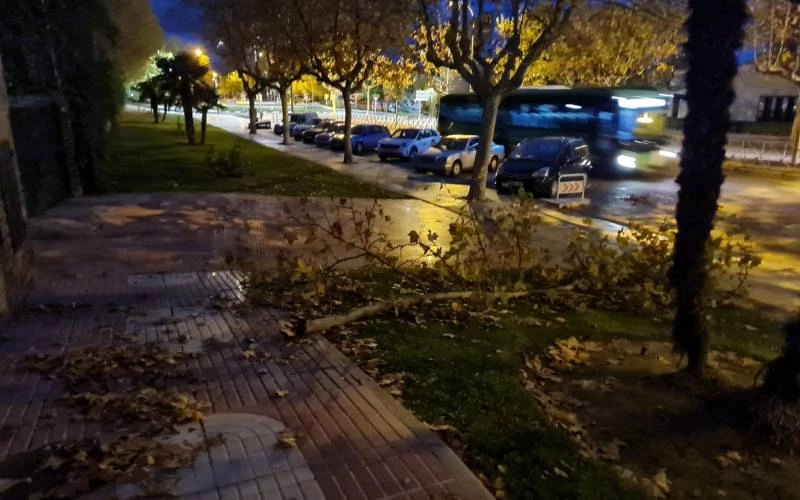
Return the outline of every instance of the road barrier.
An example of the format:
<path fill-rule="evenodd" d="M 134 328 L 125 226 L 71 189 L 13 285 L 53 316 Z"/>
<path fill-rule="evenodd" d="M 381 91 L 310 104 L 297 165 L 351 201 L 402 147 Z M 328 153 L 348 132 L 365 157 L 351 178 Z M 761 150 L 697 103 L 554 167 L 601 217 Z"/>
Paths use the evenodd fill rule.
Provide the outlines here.
<path fill-rule="evenodd" d="M 582 200 L 585 196 L 585 187 L 587 182 L 587 178 L 586 174 L 582 173 L 580 174 L 565 174 L 559 175 L 556 192 L 556 200 L 560 199 L 562 195 L 568 195 L 579 194 Z"/>
<path fill-rule="evenodd" d="M 555 187 L 555 198 L 547 198 L 542 201 L 560 207 L 588 205 L 590 200 L 584 196 L 588 177 L 585 173 L 563 174 L 558 177 Z"/>

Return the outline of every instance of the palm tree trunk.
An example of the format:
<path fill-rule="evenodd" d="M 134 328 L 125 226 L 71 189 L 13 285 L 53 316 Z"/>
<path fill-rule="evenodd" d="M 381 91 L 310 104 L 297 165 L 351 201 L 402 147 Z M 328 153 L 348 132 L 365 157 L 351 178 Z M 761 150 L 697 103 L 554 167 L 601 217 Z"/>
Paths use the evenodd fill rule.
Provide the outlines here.
<path fill-rule="evenodd" d="M 248 92 L 247 96 L 249 104 L 249 132 L 252 136 L 257 133 L 256 124 L 257 119 L 256 112 L 255 104 L 256 92 Z"/>
<path fill-rule="evenodd" d="M 678 231 L 676 238 L 670 279 L 675 290 L 677 309 L 673 327 L 674 350 L 688 357 L 688 371 L 702 376 L 708 352 L 708 329 L 704 312 L 704 294 L 708 277 L 707 244 L 717 209 L 717 203 L 724 178 L 722 167 L 725 157 L 726 136 L 731 124 L 729 108 L 735 96 L 732 83 L 737 71 L 736 53 L 742 45 L 744 26 L 748 19 L 746 0 L 689 0 L 690 12 L 687 24 L 688 38 L 685 48 L 689 69 L 686 77 L 688 113 L 685 121 L 681 171 L 676 181 L 680 187 L 676 212 Z"/>
<path fill-rule="evenodd" d="M 344 102 L 345 113 L 344 126 L 344 154 L 343 163 L 348 164 L 353 163 L 352 141 L 351 136 L 352 114 L 352 104 L 350 100 L 351 95 L 351 91 L 349 90 L 342 90 L 342 94 Z"/>
<path fill-rule="evenodd" d="M 207 118 L 208 108 L 204 107 L 201 111 L 201 125 L 200 144 L 204 145 L 206 138 L 207 122 Z"/>
<path fill-rule="evenodd" d="M 150 105 L 153 116 L 154 122 L 154 124 L 158 124 L 160 120 L 159 119 L 159 108 L 158 110 L 159 104 L 157 98 L 151 96 L 150 101 Z"/>
<path fill-rule="evenodd" d="M 282 144 L 287 145 L 289 144 L 289 115 L 288 92 L 288 88 L 282 86 L 279 90 L 279 95 L 281 103 L 282 114 L 283 132 L 283 137 Z"/>
<path fill-rule="evenodd" d="M 488 177 L 488 167 L 497 119 L 497 115 L 501 98 L 499 95 L 490 95 L 482 98 L 482 126 L 479 141 L 479 145 L 473 169 L 473 175 L 468 196 L 469 201 L 481 200 L 485 198 L 487 177 Z"/>

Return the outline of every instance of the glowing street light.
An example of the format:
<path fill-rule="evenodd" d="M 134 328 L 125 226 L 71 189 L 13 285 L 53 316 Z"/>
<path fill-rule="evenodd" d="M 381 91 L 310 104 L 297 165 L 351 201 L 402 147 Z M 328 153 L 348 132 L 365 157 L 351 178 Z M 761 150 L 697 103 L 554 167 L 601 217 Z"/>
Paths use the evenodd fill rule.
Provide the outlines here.
<path fill-rule="evenodd" d="M 203 48 L 197 48 L 195 49 L 194 50 L 194 55 L 197 57 L 201 57 L 204 53 L 205 52 L 201 49 Z"/>

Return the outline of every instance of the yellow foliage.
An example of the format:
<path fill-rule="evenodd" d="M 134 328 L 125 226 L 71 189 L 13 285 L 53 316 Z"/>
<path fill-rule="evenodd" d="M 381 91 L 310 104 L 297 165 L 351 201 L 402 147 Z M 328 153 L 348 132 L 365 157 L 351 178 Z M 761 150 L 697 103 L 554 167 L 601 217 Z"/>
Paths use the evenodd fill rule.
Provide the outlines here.
<path fill-rule="evenodd" d="M 611 7 L 600 8 L 594 7 L 576 11 L 571 18 L 569 28 L 526 72 L 525 85 L 561 84 L 571 86 L 619 86 L 632 83 L 643 83 L 655 86 L 666 86 L 673 77 L 676 63 L 679 59 L 684 36 L 680 29 L 684 12 L 678 10 L 669 18 L 654 17 L 630 10 Z M 539 30 L 533 24 L 524 37 L 531 38 L 539 36 Z"/>

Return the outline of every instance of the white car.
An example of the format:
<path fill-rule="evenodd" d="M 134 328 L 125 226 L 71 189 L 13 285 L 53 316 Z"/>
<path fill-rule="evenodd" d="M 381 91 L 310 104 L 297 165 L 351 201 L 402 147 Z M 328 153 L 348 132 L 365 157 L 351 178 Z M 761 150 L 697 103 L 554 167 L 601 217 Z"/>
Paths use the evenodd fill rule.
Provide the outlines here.
<path fill-rule="evenodd" d="M 450 135 L 441 139 L 438 145 L 429 149 L 418 156 L 414 165 L 417 172 L 428 172 L 456 177 L 464 170 L 473 170 L 478 148 L 479 137 L 475 135 Z M 489 171 L 494 171 L 505 158 L 505 150 L 504 146 L 492 143 L 489 161 Z"/>
<path fill-rule="evenodd" d="M 397 130 L 388 138 L 383 139 L 379 142 L 377 150 L 380 160 L 385 161 L 391 157 L 397 157 L 409 160 L 414 159 L 417 153 L 425 151 L 432 147 L 437 145 L 441 139 L 440 135 L 435 130 L 427 129 L 406 128 Z"/>

